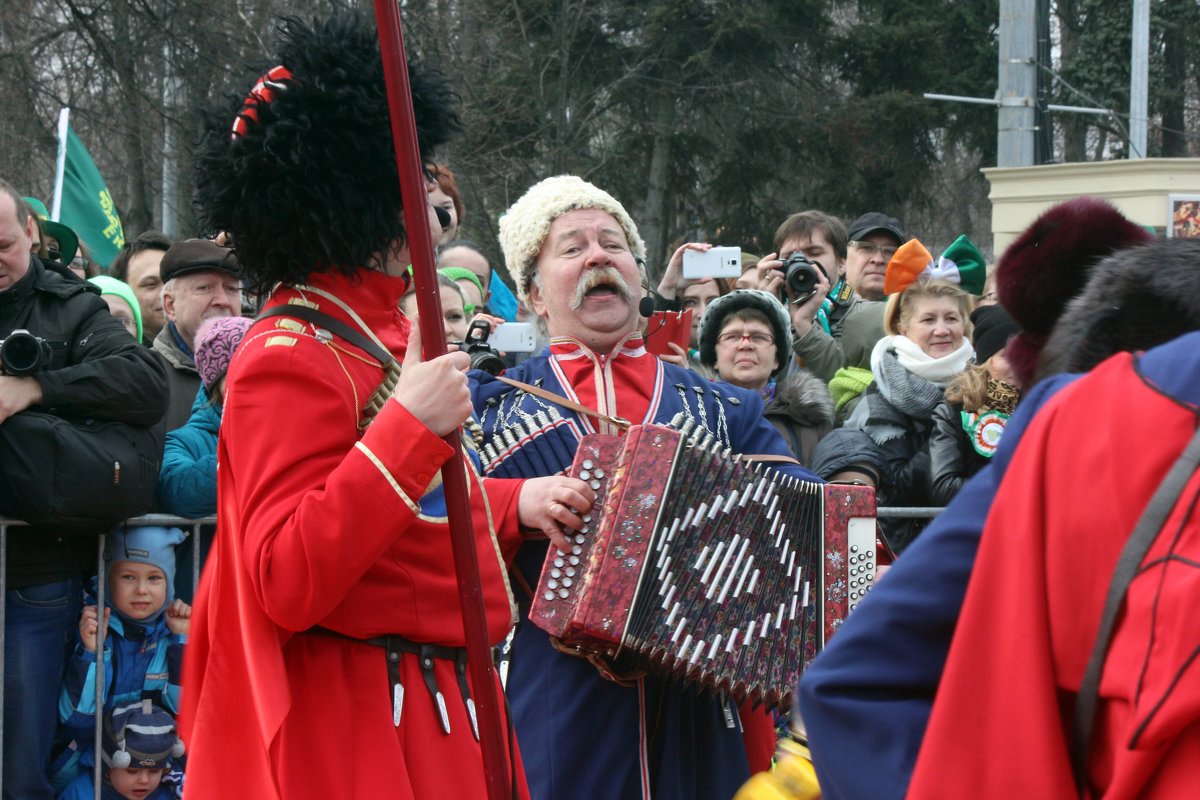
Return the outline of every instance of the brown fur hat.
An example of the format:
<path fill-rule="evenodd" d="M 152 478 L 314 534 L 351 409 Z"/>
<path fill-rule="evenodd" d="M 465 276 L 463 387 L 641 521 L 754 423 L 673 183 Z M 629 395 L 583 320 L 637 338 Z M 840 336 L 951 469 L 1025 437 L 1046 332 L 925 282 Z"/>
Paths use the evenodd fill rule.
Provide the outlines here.
<path fill-rule="evenodd" d="M 1000 302 L 1023 330 L 1011 343 L 1006 353 L 1021 380 L 1026 383 L 1034 373 L 1041 350 L 1068 302 L 1081 292 L 1094 265 L 1102 258 L 1116 251 L 1153 241 L 1153 235 L 1126 218 L 1109 202 L 1095 197 L 1080 197 L 1054 206 L 1042 214 L 1006 249 L 997 266 L 996 285 Z"/>

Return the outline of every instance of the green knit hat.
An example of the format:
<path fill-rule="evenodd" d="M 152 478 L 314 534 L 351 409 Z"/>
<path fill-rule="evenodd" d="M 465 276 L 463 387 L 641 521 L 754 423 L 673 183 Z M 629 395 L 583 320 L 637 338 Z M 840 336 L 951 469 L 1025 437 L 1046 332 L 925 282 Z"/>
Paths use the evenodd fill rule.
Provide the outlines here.
<path fill-rule="evenodd" d="M 143 326 L 140 305 L 131 287 L 121 280 L 105 275 L 101 275 L 90 278 L 89 282 L 99 287 L 102 295 L 114 295 L 120 297 L 130 306 L 136 326 L 136 338 L 141 344 L 143 336 Z"/>
<path fill-rule="evenodd" d="M 441 274 L 454 281 L 465 280 L 469 280 L 478 288 L 481 298 L 485 297 L 485 293 L 481 282 L 476 274 L 472 271 L 468 269 L 459 267 L 444 267 L 436 270 Z M 473 314 L 476 310 L 475 305 L 466 303 L 464 309 L 468 315 Z"/>

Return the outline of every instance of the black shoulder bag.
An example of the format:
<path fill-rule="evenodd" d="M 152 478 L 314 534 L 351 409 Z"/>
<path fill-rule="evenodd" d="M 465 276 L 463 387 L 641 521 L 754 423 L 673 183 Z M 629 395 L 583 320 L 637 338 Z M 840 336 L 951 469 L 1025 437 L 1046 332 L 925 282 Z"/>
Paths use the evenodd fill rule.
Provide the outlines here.
<path fill-rule="evenodd" d="M 133 516 L 153 510 L 166 431 L 162 422 L 148 428 L 110 420 L 73 420 L 38 411 L 25 410 L 0 423 L 0 516 L 20 519 L 40 527 L 102 529 Z"/>

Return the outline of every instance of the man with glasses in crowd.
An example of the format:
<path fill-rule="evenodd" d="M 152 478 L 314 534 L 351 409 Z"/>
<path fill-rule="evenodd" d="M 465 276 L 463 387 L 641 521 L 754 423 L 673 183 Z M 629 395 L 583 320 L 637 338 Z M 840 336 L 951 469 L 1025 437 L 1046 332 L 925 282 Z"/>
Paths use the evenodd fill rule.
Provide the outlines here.
<path fill-rule="evenodd" d="M 846 263 L 846 281 L 860 298 L 873 301 L 884 300 L 884 280 L 887 264 L 898 247 L 908 240 L 898 221 L 879 212 L 871 212 L 861 216 L 852 223 L 849 230 L 849 245 Z"/>

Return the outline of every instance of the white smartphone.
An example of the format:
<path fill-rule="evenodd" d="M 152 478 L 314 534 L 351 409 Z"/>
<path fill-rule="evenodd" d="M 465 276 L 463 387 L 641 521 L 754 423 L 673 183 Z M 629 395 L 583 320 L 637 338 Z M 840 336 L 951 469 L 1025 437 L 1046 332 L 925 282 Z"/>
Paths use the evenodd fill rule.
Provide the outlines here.
<path fill-rule="evenodd" d="M 685 279 L 692 279 L 710 277 L 736 278 L 741 276 L 741 247 L 731 246 L 717 246 L 705 251 L 686 249 L 683 255 L 682 274 Z"/>
<path fill-rule="evenodd" d="M 497 350 L 507 353 L 514 352 L 533 352 L 536 347 L 536 335 L 532 323 L 507 322 L 497 326 L 488 338 L 488 343 Z"/>

